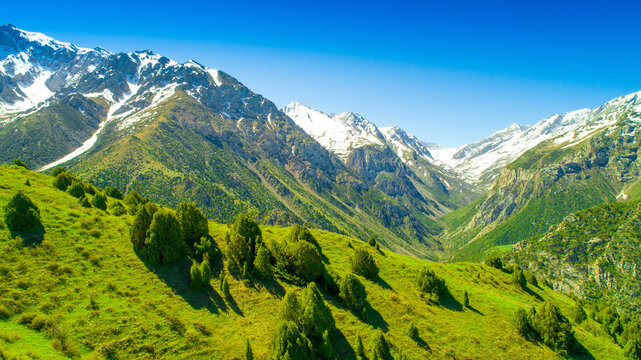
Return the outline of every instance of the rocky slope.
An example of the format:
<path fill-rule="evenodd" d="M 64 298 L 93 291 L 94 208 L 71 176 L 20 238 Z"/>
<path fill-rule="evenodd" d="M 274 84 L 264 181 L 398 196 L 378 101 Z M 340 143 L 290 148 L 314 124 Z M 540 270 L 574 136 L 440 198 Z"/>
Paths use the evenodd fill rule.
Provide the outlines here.
<path fill-rule="evenodd" d="M 637 312 L 641 310 L 641 302 L 638 295 L 641 290 L 641 282 L 638 277 L 641 266 L 640 240 L 641 234 L 641 203 L 636 202 L 602 205 L 569 215 L 559 224 L 553 226 L 542 236 L 519 242 L 505 257 L 508 262 L 516 263 L 549 280 L 557 290 L 572 293 L 582 298 L 615 304 L 617 308 Z"/>

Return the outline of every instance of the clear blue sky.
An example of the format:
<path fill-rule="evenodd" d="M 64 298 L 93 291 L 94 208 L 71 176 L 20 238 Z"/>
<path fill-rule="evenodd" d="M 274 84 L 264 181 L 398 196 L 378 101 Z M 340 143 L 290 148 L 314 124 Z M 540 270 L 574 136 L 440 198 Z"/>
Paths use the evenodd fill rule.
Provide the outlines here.
<path fill-rule="evenodd" d="M 175 0 L 146 2 L 122 1 L 96 2 L 54 1 L 13 1 L 3 3 L 0 21 L 86 47 L 102 46 L 111 51 L 153 50 L 178 61 L 193 59 L 204 65 L 223 70 L 280 106 L 296 100 L 327 112 L 355 111 L 381 126 L 397 124 L 423 139 L 450 146 L 477 140 L 512 123 L 531 124 L 554 113 L 596 106 L 614 97 L 641 89 L 641 23 L 639 19 L 641 4 L 637 1 L 485 1 L 393 2 L 301 1 L 257 2 L 253 1 L 201 2 Z"/>

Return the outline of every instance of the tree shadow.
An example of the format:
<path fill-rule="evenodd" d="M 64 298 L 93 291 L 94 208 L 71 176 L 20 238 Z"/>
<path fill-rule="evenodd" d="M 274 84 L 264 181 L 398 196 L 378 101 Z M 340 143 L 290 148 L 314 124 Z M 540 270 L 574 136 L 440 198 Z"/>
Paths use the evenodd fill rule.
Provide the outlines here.
<path fill-rule="evenodd" d="M 285 295 L 286 291 L 284 287 L 274 279 L 271 279 L 267 280 L 263 280 L 259 282 L 260 286 L 272 295 L 274 295 L 278 297 L 282 297 Z"/>
<path fill-rule="evenodd" d="M 470 305 L 468 305 L 467 309 L 482 316 L 484 316 L 484 313 L 481 312 L 472 306 Z"/>
<path fill-rule="evenodd" d="M 231 295 L 229 298 L 225 298 L 225 301 L 228 307 L 237 314 L 242 317 L 244 317 L 244 313 L 243 312 L 240 308 L 235 300 Z"/>
<path fill-rule="evenodd" d="M 425 350 L 430 351 L 431 349 L 425 340 L 420 337 L 421 336 L 415 336 L 417 337 L 411 339 L 414 341 L 415 341 L 418 346 Z"/>
<path fill-rule="evenodd" d="M 462 311 L 463 307 L 461 303 L 457 300 L 454 297 L 449 290 L 449 289 L 446 288 L 444 294 L 440 297 L 439 301 L 439 305 L 453 311 Z"/>
<path fill-rule="evenodd" d="M 544 301 L 544 299 L 538 294 L 532 290 L 528 287 L 523 288 L 523 290 L 528 294 L 535 298 L 536 300 L 540 301 Z"/>
<path fill-rule="evenodd" d="M 368 302 L 367 307 L 367 313 L 366 311 L 367 316 L 365 320 L 366 323 L 374 327 L 382 330 L 387 332 L 388 328 L 388 324 L 379 312 L 375 309 Z"/>
<path fill-rule="evenodd" d="M 10 236 L 13 238 L 20 238 L 23 245 L 33 247 L 40 245 L 44 240 L 45 230 L 43 224 L 37 224 L 31 228 L 23 231 L 11 230 L 10 228 Z"/>
<path fill-rule="evenodd" d="M 381 287 L 381 288 L 394 291 L 394 289 L 383 279 L 379 276 L 377 274 L 376 279 L 372 280 L 375 283 Z"/>
<path fill-rule="evenodd" d="M 571 359 L 582 360 L 595 360 L 595 357 L 577 340 L 579 339 L 575 339 L 575 345 L 573 351 L 567 356 Z"/>
<path fill-rule="evenodd" d="M 332 333 L 331 340 L 334 351 L 337 359 L 343 359 L 356 360 L 356 354 L 354 350 L 347 340 L 343 333 L 337 327 Z"/>

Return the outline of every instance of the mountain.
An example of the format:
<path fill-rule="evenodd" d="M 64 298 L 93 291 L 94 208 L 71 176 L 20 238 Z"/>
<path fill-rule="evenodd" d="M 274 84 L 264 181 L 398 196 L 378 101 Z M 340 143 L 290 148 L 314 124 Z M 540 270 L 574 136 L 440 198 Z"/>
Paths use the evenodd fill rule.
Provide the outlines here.
<path fill-rule="evenodd" d="M 542 236 L 528 239 L 516 244 L 512 250 L 505 254 L 505 259 L 548 279 L 557 290 L 568 292 L 587 300 L 612 304 L 618 309 L 636 312 L 641 311 L 641 302 L 638 296 L 641 290 L 641 282 L 638 277 L 641 266 L 640 240 L 641 236 L 641 202 L 629 202 L 601 205 L 577 212 L 567 216 L 561 223 L 554 225 Z"/>
<path fill-rule="evenodd" d="M 220 222 L 231 222 L 240 212 L 249 212 L 262 222 L 273 224 L 305 223 L 310 226 L 365 238 L 373 235 L 393 250 L 436 259 L 441 248 L 435 236 L 441 229 L 434 219 L 439 204 L 423 197 L 414 186 L 411 172 L 389 160 L 384 150 L 380 158 L 371 158 L 358 151 L 347 164 L 307 134 L 269 100 L 255 93 L 224 72 L 205 67 L 192 60 L 181 64 L 153 52 L 111 53 L 103 49 L 83 49 L 5 24 L 0 29 L 0 37 L 3 90 L 0 129 L 0 162 L 9 162 L 18 157 L 43 171 L 62 164 L 98 186 L 115 186 L 123 191 L 147 190 L 152 200 L 173 206 L 182 201 L 193 201 L 204 209 L 208 216 Z M 338 120 L 348 124 L 367 124 L 358 117 L 347 114 Z M 44 84 L 46 92 L 25 91 L 38 84 Z"/>
<path fill-rule="evenodd" d="M 583 110 L 551 117 L 523 132 L 517 128 L 515 138 L 521 138 L 533 129 L 547 139 L 528 150 L 499 171 L 490 190 L 476 202 L 445 216 L 448 230 L 442 240 L 450 245 L 450 249 L 456 258 L 481 260 L 491 252 L 504 250 L 511 245 L 528 238 L 541 235 L 572 212 L 624 198 L 628 189 L 634 185 L 639 177 L 639 165 L 637 155 L 641 137 L 637 130 L 641 118 L 640 93 L 633 93 L 613 100 L 593 110 Z"/>
<path fill-rule="evenodd" d="M 23 246 L 19 237 L 13 238 L 4 223 L 0 228 L 0 352 L 5 358 L 29 358 L 66 359 L 71 358 L 244 359 L 248 340 L 256 359 L 271 359 L 275 332 L 280 321 L 279 308 L 286 292 L 301 292 L 304 288 L 283 278 L 243 280 L 227 258 L 217 255 L 211 258 L 212 281 L 202 290 L 190 287 L 191 260 L 185 256 L 174 264 L 152 264 L 134 250 L 129 238 L 129 228 L 135 218 L 127 213 L 117 216 L 110 213 L 121 201 L 108 197 L 108 211 L 78 206 L 78 199 L 53 187 L 51 176 L 17 167 L 4 167 L 0 168 L 0 210 L 18 190 L 24 192 L 40 210 L 44 232 L 42 242 L 34 246 Z M 360 336 L 369 358 L 373 358 L 373 342 L 378 333 L 384 333 L 396 359 L 502 358 L 537 359 L 562 359 L 566 357 L 539 343 L 529 341 L 517 333 L 512 320 L 517 309 L 538 306 L 544 301 L 556 304 L 567 317 L 576 302 L 568 296 L 545 287 L 530 286 L 527 291 L 512 282 L 510 274 L 479 264 L 445 264 L 428 262 L 383 250 L 379 252 L 357 239 L 319 230 L 311 230 L 325 257 L 324 264 L 335 277 L 351 274 L 349 259 L 356 249 L 370 252 L 380 271 L 375 282 L 354 274 L 363 285 L 369 307 L 365 319 L 349 310 L 336 293 L 323 290 L 319 301 L 328 308 L 337 325 L 330 338 L 337 359 L 355 360 Z M 576 354 L 577 358 L 624 359 L 623 349 L 597 330 L 601 324 L 590 318 L 582 324 L 571 324 L 584 355 Z M 417 290 L 416 277 L 424 267 L 445 280 L 448 291 L 439 303 L 428 302 Z M 289 239 L 291 228 L 262 225 L 262 240 L 269 248 Z M 217 248 L 224 249 L 228 225 L 209 221 L 209 231 Z M 407 336 L 410 323 L 418 329 L 418 336 Z M 469 294 L 469 309 L 462 306 L 464 290 Z M 224 278 L 229 287 L 228 296 L 219 284 Z"/>

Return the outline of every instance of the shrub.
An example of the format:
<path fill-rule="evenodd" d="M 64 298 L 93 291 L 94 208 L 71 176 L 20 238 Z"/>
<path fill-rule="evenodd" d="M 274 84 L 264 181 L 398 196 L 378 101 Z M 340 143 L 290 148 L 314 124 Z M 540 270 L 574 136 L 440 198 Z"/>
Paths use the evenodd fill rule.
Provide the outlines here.
<path fill-rule="evenodd" d="M 317 339 L 321 339 L 325 331 L 332 331 L 335 326 L 335 321 L 331 312 L 325 303 L 322 296 L 315 283 L 312 282 L 305 288 L 301 297 L 300 308 L 300 325 L 303 333 L 310 338 Z"/>
<path fill-rule="evenodd" d="M 410 323 L 406 332 L 406 335 L 411 339 L 415 341 L 419 341 L 420 340 L 420 336 L 419 331 L 415 324 L 414 323 Z"/>
<path fill-rule="evenodd" d="M 262 242 L 262 232 L 259 226 L 249 214 L 239 214 L 237 217 L 235 222 L 232 227 L 232 233 L 234 233 L 243 236 L 249 246 L 252 256 L 255 254 L 255 247 L 257 242 Z"/>
<path fill-rule="evenodd" d="M 445 281 L 436 275 L 435 272 L 425 267 L 421 271 L 418 276 L 417 281 L 418 288 L 420 292 L 428 295 L 432 301 L 437 302 L 444 293 L 446 289 L 445 285 Z"/>
<path fill-rule="evenodd" d="M 367 315 L 367 293 L 365 288 L 358 278 L 352 274 L 348 274 L 341 280 L 339 296 L 346 306 L 360 318 L 365 319 Z"/>
<path fill-rule="evenodd" d="M 208 221 L 206 217 L 199 208 L 197 208 L 192 202 L 181 202 L 176 209 L 176 214 L 183 229 L 183 232 L 186 244 L 191 247 L 203 237 L 205 237 L 209 235 Z"/>
<path fill-rule="evenodd" d="M 371 280 L 375 279 L 378 275 L 379 270 L 372 255 L 368 251 L 361 249 L 356 249 L 355 252 L 351 258 L 351 268 L 352 272 L 365 277 Z"/>
<path fill-rule="evenodd" d="M 221 287 L 221 291 L 223 292 L 223 296 L 227 299 L 231 299 L 231 295 L 230 290 L 229 283 L 226 276 L 222 278 Z"/>
<path fill-rule="evenodd" d="M 42 227 L 40 215 L 40 211 L 36 205 L 23 192 L 17 192 L 10 200 L 4 209 L 5 212 L 4 221 L 9 230 L 13 232 L 18 231 L 26 231 L 38 227 Z"/>
<path fill-rule="evenodd" d="M 299 241 L 305 241 L 313 245 L 318 251 L 318 253 L 322 255 L 322 250 L 320 245 L 317 241 L 313 236 L 307 227 L 299 225 L 294 225 L 291 230 L 289 239 L 291 243 L 295 243 Z"/>
<path fill-rule="evenodd" d="M 581 304 L 577 302 L 572 309 L 570 314 L 572 321 L 577 324 L 581 324 L 582 322 L 586 320 L 587 317 L 585 311 L 581 305 Z"/>
<path fill-rule="evenodd" d="M 148 229 L 149 229 L 154 214 L 158 211 L 158 207 L 153 203 L 149 202 L 141 206 L 135 217 L 132 225 L 130 229 L 130 240 L 136 249 L 144 247 Z"/>
<path fill-rule="evenodd" d="M 501 270 L 503 269 L 503 264 L 501 260 L 498 256 L 494 256 L 487 259 L 486 258 L 485 264 L 487 265 L 495 268 Z"/>
<path fill-rule="evenodd" d="M 526 271 L 523 272 L 527 282 L 528 283 L 535 287 L 538 287 L 538 281 L 534 274 L 531 272 L 526 270 Z"/>
<path fill-rule="evenodd" d="M 301 241 L 295 244 L 290 245 L 290 264 L 294 273 L 303 280 L 308 281 L 312 281 L 318 279 L 323 274 L 324 268 L 321 257 L 316 248 L 310 243 Z"/>
<path fill-rule="evenodd" d="M 197 259 L 203 259 L 206 255 L 211 259 L 218 253 L 212 244 L 210 237 L 202 237 L 194 246 L 194 253 Z"/>
<path fill-rule="evenodd" d="M 14 159 L 11 165 L 18 166 L 18 167 L 22 167 L 28 170 L 29 168 L 26 163 L 25 163 L 21 160 L 17 158 L 15 159 Z"/>
<path fill-rule="evenodd" d="M 122 200 L 123 200 L 123 196 L 121 192 L 116 188 L 114 187 L 108 186 L 104 188 L 104 193 L 108 196 L 115 199 Z"/>
<path fill-rule="evenodd" d="M 146 201 L 135 190 L 131 190 L 124 198 L 124 202 L 128 209 L 128 212 L 132 215 L 134 215 L 137 211 L 138 205 L 143 203 Z"/>
<path fill-rule="evenodd" d="M 259 278 L 264 279 L 271 279 L 273 276 L 273 274 L 270 262 L 270 256 L 268 250 L 261 244 L 257 249 L 257 253 L 253 264 L 257 274 Z"/>
<path fill-rule="evenodd" d="M 57 167 L 53 169 L 51 174 L 54 178 L 60 174 L 66 172 L 66 169 L 63 167 Z"/>
<path fill-rule="evenodd" d="M 300 313 L 300 303 L 298 297 L 294 291 L 288 291 L 285 295 L 281 301 L 279 309 L 279 319 L 283 321 L 289 321 L 295 323 L 299 323 Z"/>
<path fill-rule="evenodd" d="M 377 244 L 376 239 L 375 240 L 374 236 L 370 236 L 368 240 L 368 245 L 370 245 L 370 246 L 375 248 Z"/>
<path fill-rule="evenodd" d="M 372 355 L 371 360 L 394 360 L 391 354 L 389 345 L 382 332 L 380 329 L 376 335 L 375 335 L 372 346 Z"/>
<path fill-rule="evenodd" d="M 148 232 L 148 236 L 145 240 L 147 259 L 153 263 L 159 263 L 166 264 L 176 262 L 181 256 L 184 250 L 185 246 L 183 239 L 182 230 L 179 222 L 175 214 L 171 211 L 167 209 L 159 209 L 153 216 Z"/>
<path fill-rule="evenodd" d="M 524 309 L 520 308 L 515 312 L 513 321 L 516 331 L 522 336 L 529 339 L 533 338 L 535 335 L 535 331 L 532 326 L 531 321 L 527 313 Z"/>
<path fill-rule="evenodd" d="M 107 197 L 102 193 L 96 193 L 98 194 L 94 195 L 91 201 L 92 206 L 98 209 L 105 210 L 107 209 Z"/>
<path fill-rule="evenodd" d="M 78 182 L 73 182 L 66 190 L 68 194 L 72 196 L 77 198 L 81 198 L 85 196 L 85 192 L 84 188 L 82 184 Z"/>
<path fill-rule="evenodd" d="M 512 282 L 524 289 L 527 287 L 527 281 L 522 270 L 518 269 L 515 269 L 512 275 Z"/>
<path fill-rule="evenodd" d="M 297 325 L 289 321 L 285 321 L 280 324 L 276 332 L 273 340 L 272 357 L 274 359 L 291 360 L 306 360 L 315 358 L 313 346 L 308 338 L 304 336 L 297 326 Z"/>
<path fill-rule="evenodd" d="M 250 248 L 248 243 L 245 237 L 237 233 L 232 232 L 227 234 L 226 254 L 230 264 L 240 267 L 244 264 L 246 260 L 250 255 Z"/>
<path fill-rule="evenodd" d="M 563 316 L 558 308 L 553 304 L 546 301 L 538 307 L 532 321 L 533 326 L 538 333 L 542 341 L 551 348 L 556 351 L 570 351 L 574 345 L 574 336 L 569 321 Z"/>
<path fill-rule="evenodd" d="M 120 216 L 125 214 L 128 212 L 127 211 L 120 201 L 115 201 L 112 205 L 110 209 L 112 215 L 116 216 Z"/>
<path fill-rule="evenodd" d="M 96 194 L 96 188 L 90 183 L 85 183 L 84 185 L 83 183 L 84 189 L 87 194 L 94 195 Z"/>
<path fill-rule="evenodd" d="M 53 186 L 60 190 L 65 191 L 66 191 L 68 187 L 72 184 L 72 177 L 66 172 L 62 172 L 55 176 L 55 177 L 53 181 Z"/>

